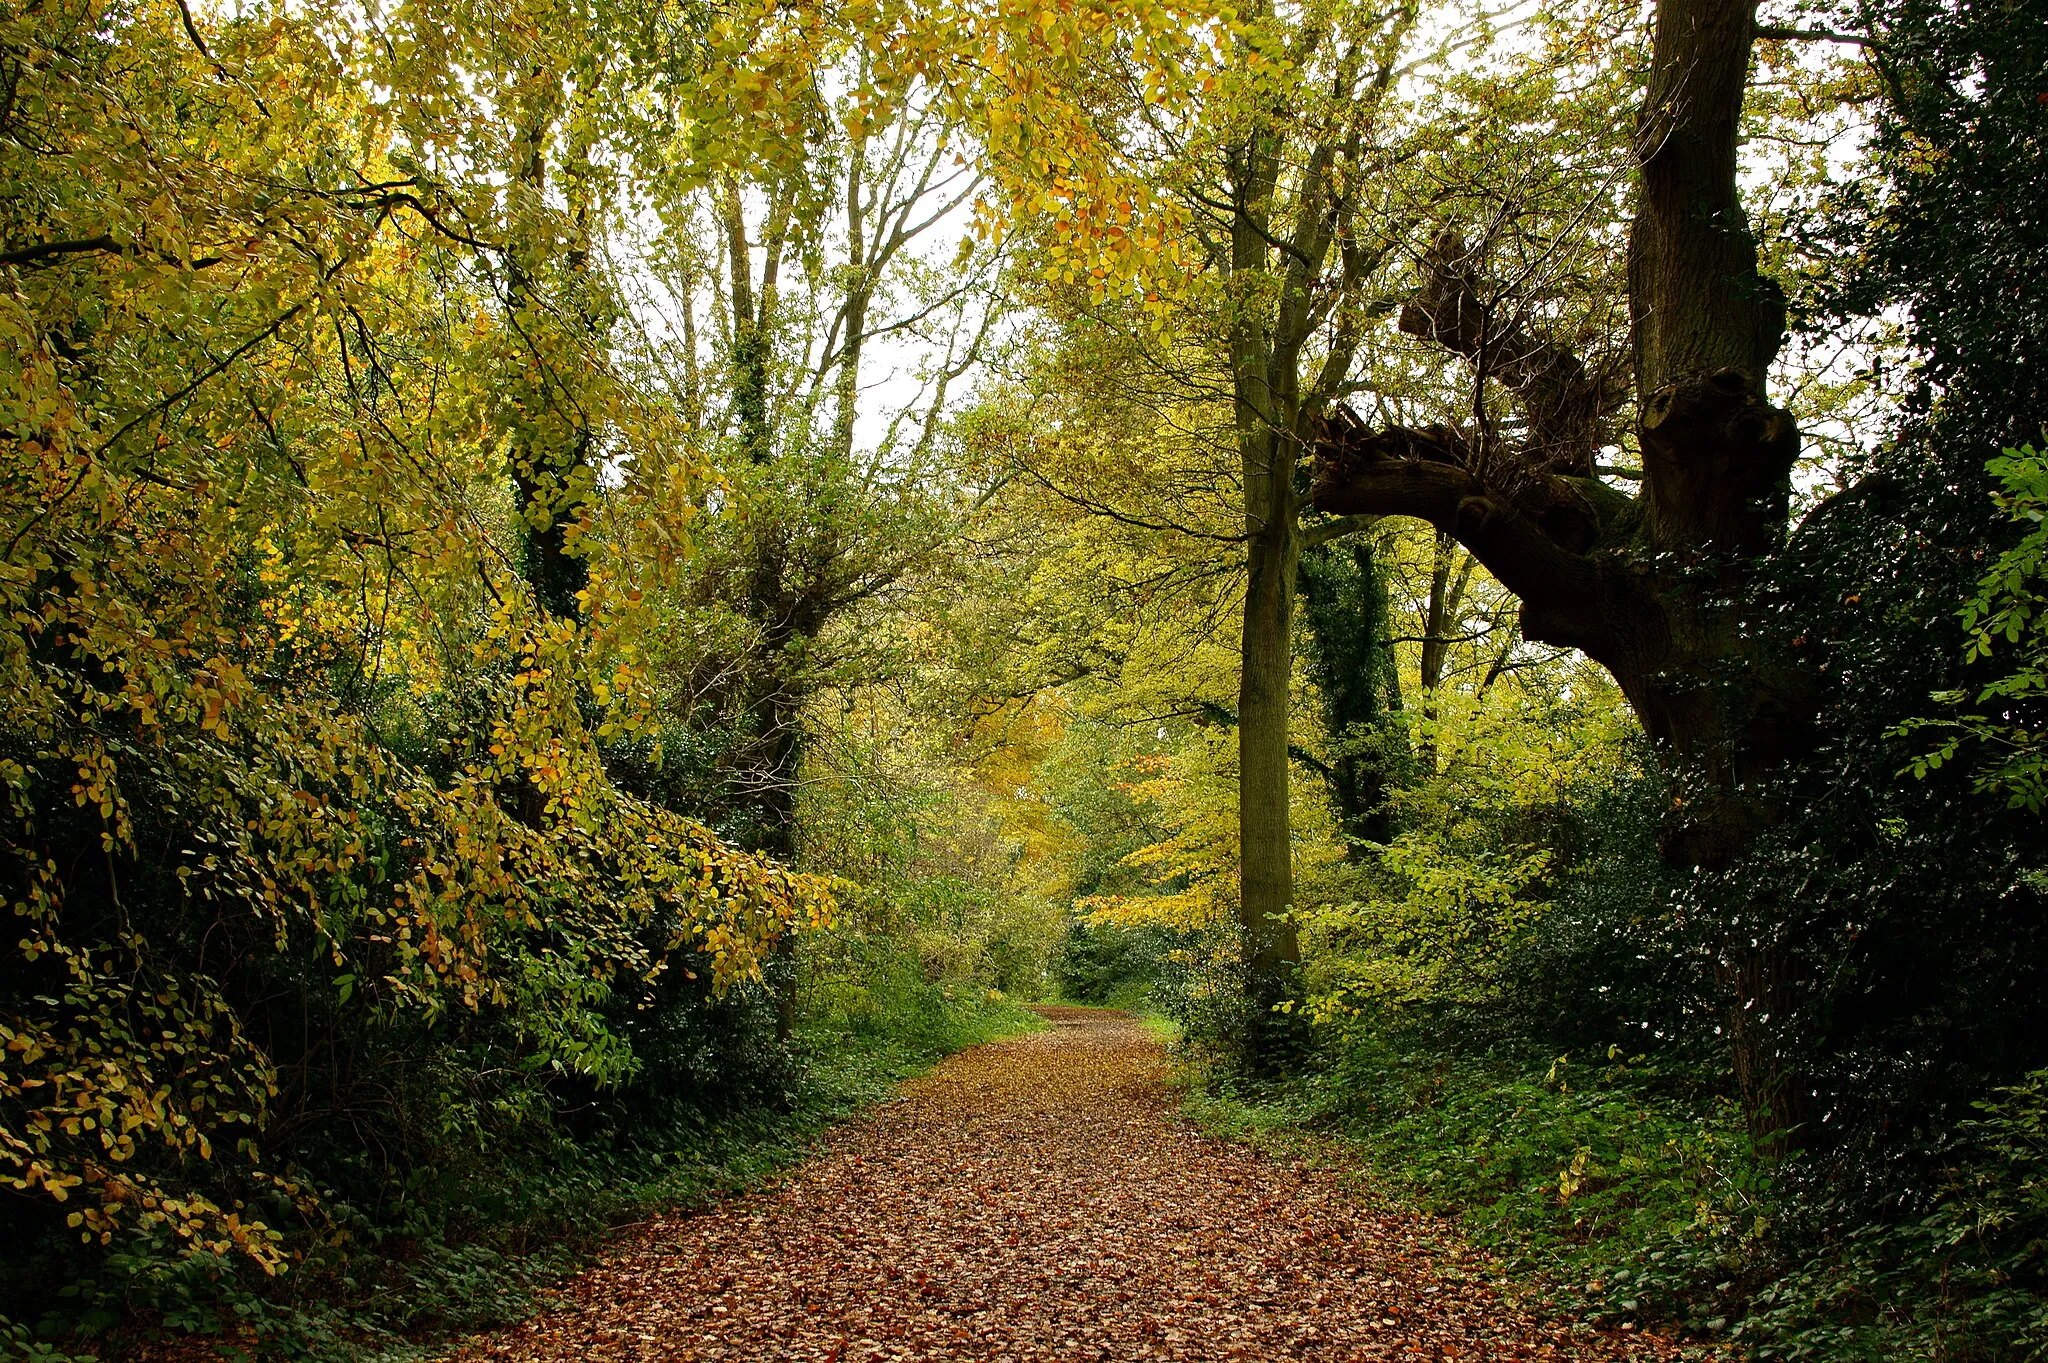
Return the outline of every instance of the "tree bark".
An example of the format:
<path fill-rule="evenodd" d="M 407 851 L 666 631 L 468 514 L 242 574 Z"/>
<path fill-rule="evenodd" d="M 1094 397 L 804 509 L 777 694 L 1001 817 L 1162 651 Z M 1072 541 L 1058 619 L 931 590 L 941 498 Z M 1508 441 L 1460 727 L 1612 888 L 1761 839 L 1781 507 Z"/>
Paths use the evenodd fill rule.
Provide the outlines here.
<path fill-rule="evenodd" d="M 1656 13 L 1651 71 L 1637 130 L 1639 207 L 1629 242 L 1628 271 L 1638 394 L 1653 396 L 1666 388 L 1729 370 L 1746 375 L 1761 400 L 1765 375 L 1783 340 L 1785 309 L 1783 290 L 1758 272 L 1756 247 L 1741 204 L 1737 178 L 1740 122 L 1755 30 L 1754 0 L 1660 0 Z"/>
<path fill-rule="evenodd" d="M 1450 657 L 1450 633 L 1462 616 L 1463 601 L 1475 560 L 1468 554 L 1453 578 L 1453 565 L 1458 556 L 1456 539 L 1440 531 L 1433 546 L 1430 588 L 1425 609 L 1418 665 L 1418 687 L 1422 709 L 1423 737 L 1417 748 L 1417 759 L 1424 775 L 1433 775 L 1437 769 L 1438 753 L 1434 726 L 1439 714 L 1438 698 Z"/>
<path fill-rule="evenodd" d="M 1347 44 L 1326 18 L 1303 23 L 1288 40 L 1288 59 L 1299 68 L 1328 49 L 1332 81 L 1317 98 L 1335 98 L 1328 123 L 1303 127 L 1303 114 L 1281 98 L 1250 112 L 1252 127 L 1224 156 L 1225 240 L 1218 253 L 1228 279 L 1228 347 L 1236 441 L 1244 492 L 1247 582 L 1243 621 L 1239 709 L 1240 942 L 1245 970 L 1247 1027 L 1240 1050 L 1254 1070 L 1283 1062 L 1301 1042 L 1299 1016 L 1288 1007 L 1300 992 L 1289 799 L 1293 612 L 1300 550 L 1298 471 L 1316 429 L 1310 411 L 1345 379 L 1359 341 L 1356 316 L 1337 306 L 1385 257 L 1356 241 L 1352 190 L 1372 111 L 1395 79 L 1397 54 L 1415 22 L 1415 9 Z M 1304 399 L 1302 370 L 1305 345 L 1334 317 L 1331 340 Z M 1340 266 L 1333 281 L 1324 271 L 1334 252 Z"/>
<path fill-rule="evenodd" d="M 1238 923 L 1245 982 L 1246 1029 L 1239 1048 L 1252 1069 L 1270 1068 L 1291 1053 L 1292 1017 L 1282 1011 L 1295 996 L 1300 955 L 1295 921 L 1290 808 L 1290 730 L 1293 610 L 1299 550 L 1297 475 L 1303 443 L 1298 370 L 1310 275 L 1328 249 L 1327 233 L 1316 243 L 1319 166 L 1326 168 L 1327 153 L 1315 153 L 1301 200 L 1294 255 L 1283 268 L 1277 305 L 1257 299 L 1270 267 L 1273 207 L 1282 149 L 1280 137 L 1267 132 L 1248 139 L 1232 153 L 1231 279 L 1236 298 L 1230 338 L 1234 418 L 1244 491 L 1247 579 L 1243 621 L 1238 709 L 1240 873 Z"/>

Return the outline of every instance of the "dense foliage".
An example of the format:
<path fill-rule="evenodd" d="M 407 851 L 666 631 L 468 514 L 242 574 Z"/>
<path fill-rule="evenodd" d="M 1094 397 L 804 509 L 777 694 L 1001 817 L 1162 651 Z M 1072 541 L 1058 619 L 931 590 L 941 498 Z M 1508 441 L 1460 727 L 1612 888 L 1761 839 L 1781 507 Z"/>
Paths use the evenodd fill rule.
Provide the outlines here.
<path fill-rule="evenodd" d="M 1146 882 L 1087 900 L 1072 977 L 1094 997 L 1148 995 L 1183 1026 L 1185 1052 L 1210 1075 L 1209 1115 L 1235 1130 L 1308 1127 L 1354 1139 L 1371 1167 L 1553 1283 L 1560 1302 L 1599 1320 L 1673 1320 L 1771 1357 L 2027 1357 L 2043 1346 L 2037 1163 L 2044 990 L 2041 734 L 2041 321 L 2042 26 L 2019 5 L 1874 8 L 1862 57 L 1807 86 L 1808 102 L 1866 79 L 1876 98 L 1860 177 L 1796 160 L 1756 205 L 1766 253 L 1794 283 L 1799 336 L 1779 375 L 1817 431 L 1793 528 L 1739 603 L 1744 628 L 1793 658 L 1814 700 L 1807 755 L 1773 773 L 1757 804 L 1771 814 L 1738 858 L 1696 865 L 1670 855 L 1713 780 L 1642 743 L 1602 676 L 1511 639 L 1513 608 L 1457 548 L 1373 525 L 1371 553 L 1304 552 L 1297 685 L 1321 703 L 1295 730 L 1297 899 L 1305 1008 L 1320 1021 L 1314 1054 L 1292 1079 L 1242 1075 L 1217 1008 L 1240 968 L 1228 922 L 1230 843 L 1212 728 L 1228 701 L 1171 646 L 1118 654 L 1122 686 L 1097 704 L 1158 729 L 1148 752 L 1110 757 L 1157 823 L 1159 839 L 1124 856 Z M 1117 517 L 1139 552 L 1219 524 L 1191 519 L 1177 466 L 1150 503 L 1069 480 L 1060 490 Z M 1760 1127 L 1727 1049 L 1732 996 L 1791 1082 L 1785 1130 Z M 1331 616 L 1379 612 L 1357 578 L 1377 561 L 1391 599 L 1387 623 L 1325 639 Z M 1751 94 L 1751 127 L 1765 130 L 1801 77 L 1781 66 Z M 1199 573 L 1147 569 L 1136 580 L 1199 600 Z M 1419 389 L 1374 378 L 1376 397 L 1425 401 Z M 1361 809 L 1359 762 L 1382 793 Z M 1101 824 L 1090 845 L 1122 846 L 1122 830 Z"/>
<path fill-rule="evenodd" d="M 981 980 L 1035 987 L 1042 952 L 1027 932 L 1001 963 L 896 852 L 863 859 L 820 844 L 802 872 L 739 844 L 773 842 L 727 778 L 747 720 L 692 694 L 690 641 L 762 629 L 701 589 L 705 561 L 768 496 L 744 482 L 717 404 L 669 389 L 634 338 L 644 321 L 619 262 L 642 219 L 725 166 L 805 157 L 805 80 L 837 58 L 800 27 L 758 46 L 679 14 L 638 19 L 617 9 L 330 11 L 75 3 L 0 12 L 0 354 L 4 520 L 4 878 L 15 934 L 0 970 L 1 1317 L 66 1339 L 114 1328 L 216 1329 L 237 1317 L 275 1344 L 400 1333 L 488 1317 L 521 1282 L 505 1255 L 743 1174 L 887 1073 L 1015 1020 Z M 909 801 L 959 802 L 957 778 L 885 772 L 878 837 L 901 838 Z M 929 472 L 899 502 L 937 505 L 950 492 Z M 855 91 L 885 128 L 902 111 L 872 85 Z M 730 331 L 702 345 L 703 370 L 726 373 Z M 999 876 L 959 873 L 985 907 Z"/>
<path fill-rule="evenodd" d="M 1027 1020 L 1008 1000 L 1056 994 L 1170 1017 L 1202 1116 L 1264 1139 L 1332 1135 L 1590 1319 L 1673 1323 L 1764 1356 L 2002 1358 L 2046 1351 L 2048 527 L 2048 27 L 2017 0 L 1922 0 L 1756 25 L 1726 129 L 1752 305 L 1791 307 L 1769 386 L 1804 430 L 1779 520 L 1723 558 L 1634 564 L 1720 653 L 1689 699 L 1546 639 L 1557 624 L 1476 545 L 1523 514 L 1494 493 L 1549 489 L 1544 533 L 1638 546 L 1652 474 L 1642 225 L 1661 6 L 1549 3 L 1509 24 L 1477 4 L 1017 4 L 342 6 L 0 1 L 0 844 L 14 938 L 0 964 L 1 1343 L 115 1353 L 158 1331 L 232 1331 L 267 1349 L 348 1357 L 512 1314 L 606 1222 L 743 1184 L 909 1068 Z M 1417 468 L 1496 478 L 1434 519 L 1315 511 L 1316 444 L 1370 429 Z M 1747 768 L 1671 738 L 1691 703 L 1773 748 Z"/>

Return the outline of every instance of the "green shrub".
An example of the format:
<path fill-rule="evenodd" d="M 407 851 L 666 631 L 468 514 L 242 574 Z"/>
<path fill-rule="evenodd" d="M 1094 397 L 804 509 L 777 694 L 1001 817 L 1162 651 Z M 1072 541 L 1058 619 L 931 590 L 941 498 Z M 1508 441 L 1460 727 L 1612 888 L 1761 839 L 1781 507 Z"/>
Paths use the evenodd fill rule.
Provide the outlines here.
<path fill-rule="evenodd" d="M 2042 1071 L 1976 1105 L 1982 1116 L 1958 1124 L 1958 1147 L 1927 1215 L 1856 1226 L 1765 1290 L 1737 1335 L 1764 1353 L 1788 1358 L 1883 1359 L 1913 1357 L 1950 1361 L 2041 1358 L 2048 1355 L 2048 1071 Z"/>
<path fill-rule="evenodd" d="M 1 1277 L 0 1354 L 61 1363 L 75 1350 L 118 1354 L 148 1336 L 228 1335 L 259 1356 L 319 1362 L 417 1356 L 426 1343 L 516 1320 L 534 1309 L 536 1292 L 562 1278 L 610 1226 L 739 1191 L 800 1159 L 818 1134 L 950 1052 L 1042 1024 L 1035 1015 L 979 982 L 931 983 L 912 954 L 878 940 L 814 994 L 789 1045 L 774 1041 L 773 1003 L 760 988 L 739 991 L 715 1007 L 677 997 L 633 1022 L 639 1081 L 618 1090 L 577 1089 L 549 1071 L 486 1088 L 475 1077 L 503 1067 L 506 1058 L 479 1041 L 472 1051 L 443 1050 L 390 1074 L 393 1140 L 414 1142 L 401 1158 L 378 1158 L 338 1137 L 301 1148 L 322 1172 L 323 1230 L 285 1274 L 267 1279 L 222 1256 L 187 1254 L 169 1232 L 126 1240 L 106 1255 L 67 1253 L 59 1242 L 8 1259 Z"/>
<path fill-rule="evenodd" d="M 1148 985 L 1158 975 L 1163 934 L 1155 929 L 1132 929 L 1109 924 L 1092 924 L 1078 916 L 1070 921 L 1053 965 L 1053 977 L 1063 998 L 1083 1003 L 1104 1004 L 1120 989 Z"/>

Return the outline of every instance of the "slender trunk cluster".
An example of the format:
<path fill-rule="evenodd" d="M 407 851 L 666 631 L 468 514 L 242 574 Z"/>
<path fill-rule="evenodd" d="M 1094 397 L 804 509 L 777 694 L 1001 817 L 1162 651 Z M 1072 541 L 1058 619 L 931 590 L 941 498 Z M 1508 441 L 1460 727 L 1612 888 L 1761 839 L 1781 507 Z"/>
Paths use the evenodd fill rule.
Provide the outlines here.
<path fill-rule="evenodd" d="M 804 267 L 818 225 L 804 218 L 798 202 L 810 191 L 793 176 L 769 181 L 758 242 L 751 240 L 739 179 L 730 176 L 720 185 L 715 206 L 724 243 L 730 331 L 727 341 L 735 435 L 749 472 L 752 495 L 739 548 L 740 605 L 754 632 L 738 670 L 736 710 L 747 731 L 740 760 L 754 847 L 783 859 L 796 857 L 798 796 L 806 746 L 804 711 L 815 686 L 819 642 L 833 619 L 873 587 L 876 547 L 853 539 L 838 513 L 853 492 L 860 382 L 878 284 L 903 249 L 965 198 L 934 208 L 947 159 L 943 137 L 930 147 L 918 140 L 935 130 L 928 118 L 906 113 L 882 151 L 868 132 L 855 136 L 843 165 L 845 260 L 832 274 L 837 302 L 824 310 L 823 334 L 809 338 L 818 351 L 788 345 L 792 322 L 822 320 L 785 317 L 778 298 L 782 269 Z M 794 1015 L 795 962 L 785 952 L 778 996 L 780 1029 L 786 1037 Z M 777 336 L 787 351 L 778 370 Z"/>

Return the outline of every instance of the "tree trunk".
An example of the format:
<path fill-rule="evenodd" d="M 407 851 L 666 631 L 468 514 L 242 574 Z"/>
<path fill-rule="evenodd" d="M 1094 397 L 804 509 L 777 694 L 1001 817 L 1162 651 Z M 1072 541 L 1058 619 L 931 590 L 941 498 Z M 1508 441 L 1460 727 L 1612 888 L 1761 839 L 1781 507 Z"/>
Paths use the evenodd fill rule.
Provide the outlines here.
<path fill-rule="evenodd" d="M 1292 613 L 1298 550 L 1293 448 L 1287 438 L 1269 430 L 1244 434 L 1248 581 L 1245 600 L 1239 704 L 1239 815 L 1241 846 L 1240 932 L 1246 974 L 1251 1050 L 1257 1064 L 1272 1064 L 1273 1008 L 1292 997 L 1300 954 L 1292 910 L 1294 899 L 1291 846 L 1289 729 L 1292 662 Z"/>
<path fill-rule="evenodd" d="M 756 849 L 788 864 L 796 856 L 796 802 L 803 753 L 801 703 L 790 687 L 779 685 L 771 696 L 763 698 L 756 711 L 770 727 L 761 745 L 761 779 L 765 782 L 757 801 L 759 832 Z M 797 934 L 787 931 L 776 941 L 769 984 L 775 1003 L 777 1040 L 785 1043 L 792 1037 L 798 1014 L 800 962 L 796 953 Z"/>
<path fill-rule="evenodd" d="M 1298 371 L 1310 279 L 1303 260 L 1319 261 L 1328 248 L 1327 231 L 1316 246 L 1304 240 L 1313 233 L 1296 228 L 1298 254 L 1283 269 L 1277 305 L 1256 296 L 1270 276 L 1271 217 L 1282 148 L 1277 136 L 1254 135 L 1230 155 L 1235 208 L 1231 234 L 1231 285 L 1239 297 L 1230 337 L 1234 421 L 1244 492 L 1247 578 L 1241 645 L 1239 716 L 1240 946 L 1244 968 L 1246 1027 L 1240 1050 L 1251 1069 L 1272 1068 L 1295 1050 L 1296 1016 L 1287 1006 L 1297 995 L 1299 947 L 1295 922 L 1290 809 L 1292 620 L 1299 550 L 1297 474 L 1302 446 Z M 1320 171 L 1313 167 L 1300 216 L 1314 223 Z"/>
<path fill-rule="evenodd" d="M 1676 827 L 1667 856 L 1712 870 L 1729 865 L 1777 815 L 1760 792 L 1762 782 L 1802 745 L 1807 686 L 1783 661 L 1761 653 L 1734 605 L 1758 559 L 1777 548 L 1787 523 L 1790 471 L 1799 440 L 1792 418 L 1766 401 L 1767 372 L 1783 341 L 1786 304 L 1777 284 L 1761 276 L 1737 187 L 1739 127 L 1755 28 L 1754 0 L 1663 0 L 1657 14 L 1651 78 L 1638 128 L 1640 202 L 1628 259 L 1637 392 L 1646 395 L 1640 418 L 1646 528 L 1654 541 L 1692 549 L 1660 586 L 1691 684 L 1663 697 L 1664 726 L 1675 753 L 1697 770 L 1708 798 L 1686 826 Z M 1783 955 L 1772 934 L 1777 906 L 1756 904 L 1721 947 L 1719 967 L 1735 1073 L 1753 1133 L 1770 1148 L 1780 1148 L 1803 1119 L 1796 1076 L 1780 1038 L 1791 1011 Z M 1722 683 L 1732 671 L 1748 684 Z"/>
<path fill-rule="evenodd" d="M 1424 613 L 1423 632 L 1418 661 L 1418 686 L 1422 710 L 1422 741 L 1418 744 L 1417 757 L 1423 775 L 1435 775 L 1438 759 L 1435 723 L 1438 718 L 1438 698 L 1450 657 L 1451 631 L 1461 618 L 1465 593 L 1469 585 L 1474 560 L 1467 554 L 1454 579 L 1453 568 L 1459 555 L 1457 542 L 1453 536 L 1439 532 L 1434 541 L 1430 587 Z"/>

